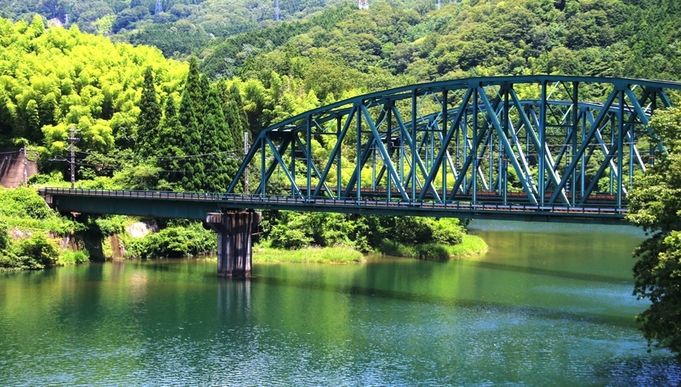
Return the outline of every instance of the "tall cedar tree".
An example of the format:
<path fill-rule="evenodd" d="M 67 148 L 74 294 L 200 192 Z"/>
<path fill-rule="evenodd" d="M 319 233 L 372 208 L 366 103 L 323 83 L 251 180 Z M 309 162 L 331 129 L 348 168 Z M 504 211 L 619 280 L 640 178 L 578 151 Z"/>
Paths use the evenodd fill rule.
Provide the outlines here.
<path fill-rule="evenodd" d="M 157 100 L 156 92 L 154 84 L 153 72 L 151 67 L 147 67 L 144 76 L 144 82 L 139 105 L 140 111 L 137 122 L 137 152 L 144 158 L 154 154 L 156 149 L 156 142 L 158 138 L 158 128 L 162 115 L 162 111 L 161 106 Z"/>
<path fill-rule="evenodd" d="M 171 93 L 167 98 L 164 110 L 164 116 L 159 126 L 159 135 L 157 145 L 156 154 L 158 158 L 158 166 L 162 169 L 160 178 L 170 184 L 174 188 L 180 188 L 176 185 L 181 181 L 183 175 L 180 172 L 185 154 L 183 149 L 184 143 L 183 134 L 175 104 L 175 101 Z"/>
<path fill-rule="evenodd" d="M 200 191 L 202 187 L 204 166 L 200 155 L 201 149 L 202 132 L 195 112 L 191 95 L 191 91 L 192 87 L 189 83 L 192 78 L 188 77 L 188 81 L 182 96 L 178 113 L 180 127 L 179 131 L 181 142 L 178 146 L 182 149 L 185 156 L 180 162 L 180 170 L 182 175 L 179 181 L 181 190 L 196 192 Z"/>
<path fill-rule="evenodd" d="M 236 171 L 236 165 L 232 155 L 234 151 L 234 142 L 227 124 L 222 110 L 221 101 L 218 89 L 219 85 L 216 85 L 210 89 L 208 98 L 205 105 L 205 111 L 203 119 L 204 125 L 204 136 L 205 144 L 203 149 L 206 154 L 204 161 L 206 175 L 204 189 L 210 192 L 224 192 Z"/>
<path fill-rule="evenodd" d="M 250 130 L 248 128 L 247 117 L 243 108 L 243 104 L 238 87 L 234 84 L 228 88 L 226 84 L 222 83 L 220 85 L 220 96 L 222 100 L 222 107 L 234 144 L 237 154 L 241 155 L 243 152 L 243 133 Z"/>
<path fill-rule="evenodd" d="M 189 69 L 184 89 L 184 93 L 187 93 L 190 102 L 198 123 L 201 124 L 203 109 L 208 95 L 209 89 L 208 80 L 199 71 L 197 59 L 192 57 L 189 64 Z"/>

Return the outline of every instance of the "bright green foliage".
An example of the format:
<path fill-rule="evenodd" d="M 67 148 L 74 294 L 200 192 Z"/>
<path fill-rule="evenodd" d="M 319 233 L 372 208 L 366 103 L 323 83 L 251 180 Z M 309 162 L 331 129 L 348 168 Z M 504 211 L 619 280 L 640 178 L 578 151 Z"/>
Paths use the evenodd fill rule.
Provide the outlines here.
<path fill-rule="evenodd" d="M 654 165 L 649 166 L 645 174 L 637 179 L 633 190 L 628 193 L 629 211 L 627 219 L 634 224 L 644 228 L 651 236 L 638 247 L 635 253 L 636 262 L 634 268 L 635 289 L 634 294 L 641 298 L 649 299 L 651 303 L 649 308 L 637 316 L 646 339 L 662 347 L 668 348 L 677 354 L 681 354 L 681 110 L 674 109 L 667 111 L 657 111 L 650 124 L 654 134 L 651 138 L 653 140 L 659 136 L 665 139 L 666 152 L 657 151 Z"/>
<path fill-rule="evenodd" d="M 443 245 L 454 245 L 461 242 L 465 231 L 457 219 L 447 219 L 435 220 L 430 218 L 410 217 L 365 216 L 361 217 L 331 213 L 298 213 L 286 211 L 266 213 L 264 223 L 265 237 L 274 248 L 297 249 L 310 245 L 325 247 L 329 246 L 350 246 L 362 251 L 380 250 L 385 253 L 396 252 L 387 247 L 386 240 L 399 241 L 400 246 Z M 409 247 L 411 256 L 426 256 L 426 253 L 421 254 L 419 248 Z M 423 249 L 434 251 L 439 248 L 431 246 Z"/>
<path fill-rule="evenodd" d="M 153 233 L 149 234 L 143 238 L 133 240 L 127 245 L 128 255 L 139 259 L 193 257 L 201 255 L 214 250 L 216 245 L 216 235 L 212 231 L 204 229 L 200 222 L 197 222 L 185 227 L 179 226 L 172 226 L 164 229 L 157 233 Z"/>
<path fill-rule="evenodd" d="M 287 249 L 299 249 L 309 245 L 313 240 L 311 235 L 313 231 L 311 225 L 308 221 L 309 214 L 299 214 L 283 211 L 279 213 L 280 217 L 277 222 L 270 231 L 269 237 L 272 247 Z"/>
<path fill-rule="evenodd" d="M 29 188 L 22 187 L 14 189 L 0 189 L 0 216 L 5 217 L 28 217 L 33 219 L 42 220 L 55 216 L 53 210 L 50 209 L 42 198 L 38 195 L 36 191 Z"/>
<path fill-rule="evenodd" d="M 6 20 L 0 19 L 0 107 L 0 140 L 6 147 L 16 137 L 25 138 L 41 152 L 41 172 L 48 173 L 52 170 L 67 171 L 66 165 L 58 163 L 47 164 L 46 159 L 66 157 L 70 126 L 77 130 L 79 158 L 89 154 L 117 155 L 120 147 L 132 147 L 137 133 L 138 106 L 144 82 L 144 69 L 150 67 L 154 69 L 159 100 L 164 100 L 168 94 L 177 93 L 186 74 L 186 65 L 166 60 L 157 49 L 116 44 L 104 38 L 83 34 L 75 26 L 68 29 L 53 27 L 45 29 L 40 18 L 34 18 L 33 23 L 20 22 L 13 24 Z"/>
<path fill-rule="evenodd" d="M 341 263 L 341 264 L 362 262 L 365 261 L 364 255 L 360 252 L 349 247 L 338 246 L 325 248 L 311 247 L 303 248 L 295 250 L 291 250 L 283 255 L 279 249 L 256 247 L 254 252 L 253 259 L 253 264 L 268 263 Z"/>
<path fill-rule="evenodd" d="M 59 258 L 59 247 L 55 241 L 46 237 L 42 232 L 35 232 L 28 238 L 18 240 L 15 245 L 14 252 L 18 259 L 28 265 L 32 269 L 37 269 L 56 264 Z"/>

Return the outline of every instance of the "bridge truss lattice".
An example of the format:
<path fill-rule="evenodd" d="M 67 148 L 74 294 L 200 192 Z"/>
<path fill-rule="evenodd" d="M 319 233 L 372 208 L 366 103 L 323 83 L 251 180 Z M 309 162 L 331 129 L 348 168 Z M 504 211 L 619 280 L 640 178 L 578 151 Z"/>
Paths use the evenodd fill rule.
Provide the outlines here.
<path fill-rule="evenodd" d="M 651 115 L 658 109 L 674 106 L 680 98 L 680 83 L 625 79 L 552 76 L 522 76 L 465 79 L 414 85 L 356 97 L 303 113 L 261 131 L 256 137 L 226 194 L 233 194 L 249 169 L 252 174 L 248 185 L 255 188 L 249 195 L 264 197 L 283 196 L 299 199 L 344 199 L 418 203 L 487 203 L 574 207 L 625 208 L 627 190 L 631 187 L 637 173 L 654 161 L 655 150 L 663 150 L 663 144 L 646 135 Z"/>

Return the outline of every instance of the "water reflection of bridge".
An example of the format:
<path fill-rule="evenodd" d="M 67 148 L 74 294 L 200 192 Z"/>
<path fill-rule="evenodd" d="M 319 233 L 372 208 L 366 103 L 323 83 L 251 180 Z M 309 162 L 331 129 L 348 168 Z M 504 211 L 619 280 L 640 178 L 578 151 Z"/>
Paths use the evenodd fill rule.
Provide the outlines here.
<path fill-rule="evenodd" d="M 657 109 L 673 106 L 679 97 L 680 83 L 626 79 L 550 76 L 524 76 L 520 77 L 475 78 L 420 84 L 359 96 L 309 111 L 262 130 L 255 138 L 230 186 L 220 194 L 182 194 L 166 192 L 43 190 L 43 195 L 62 211 L 199 218 L 221 223 L 213 227 L 230 241 L 232 230 L 241 227 L 233 214 L 245 209 L 277 209 L 372 214 L 589 222 L 621 222 L 626 212 L 626 194 L 636 175 L 654 160 L 655 151 L 665 151 L 661 139 L 647 136 L 649 119 Z"/>

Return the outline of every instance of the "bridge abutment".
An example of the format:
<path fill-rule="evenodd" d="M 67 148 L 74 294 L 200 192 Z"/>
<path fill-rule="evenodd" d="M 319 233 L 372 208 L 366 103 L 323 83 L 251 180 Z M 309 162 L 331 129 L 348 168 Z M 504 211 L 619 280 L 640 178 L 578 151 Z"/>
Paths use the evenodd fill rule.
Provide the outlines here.
<path fill-rule="evenodd" d="M 208 213 L 206 217 L 206 224 L 217 233 L 218 239 L 217 254 L 218 258 L 217 273 L 219 277 L 234 278 L 243 278 L 251 276 L 252 256 L 252 237 L 253 231 L 261 221 L 261 213 L 252 211 L 241 211 L 237 212 L 216 212 Z"/>

